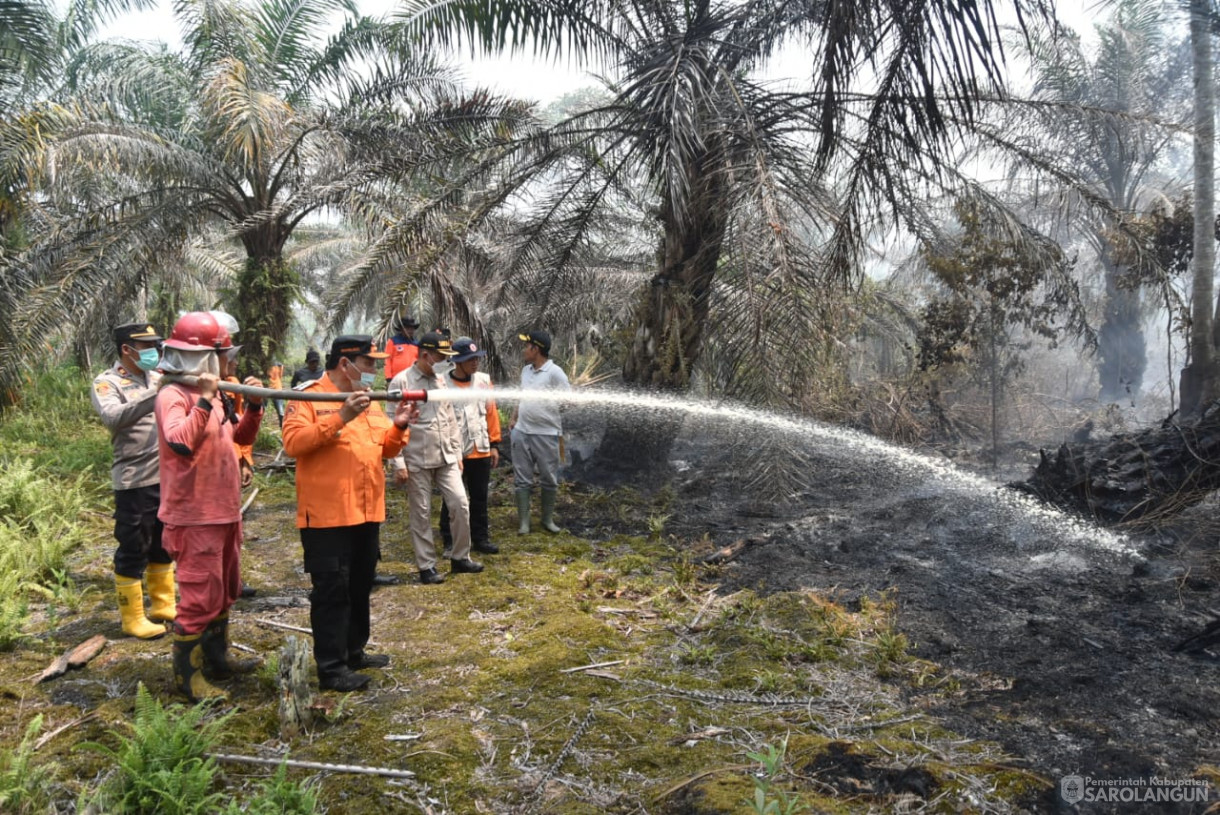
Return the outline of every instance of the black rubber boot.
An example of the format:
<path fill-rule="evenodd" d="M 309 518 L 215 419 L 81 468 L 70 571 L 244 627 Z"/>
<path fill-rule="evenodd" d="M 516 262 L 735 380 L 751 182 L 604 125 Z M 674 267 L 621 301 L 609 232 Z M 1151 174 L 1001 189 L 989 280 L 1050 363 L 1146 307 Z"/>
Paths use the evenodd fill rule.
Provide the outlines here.
<path fill-rule="evenodd" d="M 213 620 L 201 635 L 201 643 L 203 654 L 203 673 L 209 680 L 222 681 L 229 679 L 235 674 L 248 674 L 257 669 L 263 660 L 256 657 L 248 658 L 235 658 L 229 653 L 228 626 L 228 613 L 226 612 Z"/>
<path fill-rule="evenodd" d="M 371 680 L 369 675 L 354 672 L 349 669 L 323 677 L 319 677 L 319 687 L 323 690 L 333 690 L 346 693 L 362 689 L 368 685 Z"/>
<path fill-rule="evenodd" d="M 522 535 L 530 533 L 530 504 L 531 492 L 529 488 L 518 488 L 515 492 L 516 505 L 519 524 L 518 534 Z"/>
<path fill-rule="evenodd" d="M 543 529 L 550 533 L 558 533 L 562 531 L 560 527 L 554 522 L 553 517 L 558 494 L 556 489 L 543 488 L 541 491 L 541 520 L 540 524 Z"/>
<path fill-rule="evenodd" d="M 204 659 L 201 641 L 202 634 L 187 634 L 179 633 L 175 630 L 173 645 L 174 686 L 192 702 L 227 698 L 225 692 L 209 683 L 202 671 Z"/>

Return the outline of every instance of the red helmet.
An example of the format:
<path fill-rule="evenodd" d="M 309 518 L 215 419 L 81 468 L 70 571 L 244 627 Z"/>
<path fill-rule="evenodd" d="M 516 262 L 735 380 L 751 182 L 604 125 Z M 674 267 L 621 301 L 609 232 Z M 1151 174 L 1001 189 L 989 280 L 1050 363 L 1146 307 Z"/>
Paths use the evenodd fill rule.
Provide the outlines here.
<path fill-rule="evenodd" d="M 180 317 L 173 327 L 170 338 L 163 343 L 167 347 L 181 350 L 196 351 L 206 351 L 220 349 L 225 334 L 214 316 L 206 312 L 189 312 Z"/>

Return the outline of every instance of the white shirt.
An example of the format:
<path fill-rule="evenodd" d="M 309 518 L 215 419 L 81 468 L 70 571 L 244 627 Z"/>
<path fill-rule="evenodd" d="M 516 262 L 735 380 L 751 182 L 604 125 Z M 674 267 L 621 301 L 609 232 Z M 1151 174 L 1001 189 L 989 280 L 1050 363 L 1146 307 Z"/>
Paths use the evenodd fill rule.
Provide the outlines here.
<path fill-rule="evenodd" d="M 536 401 L 523 398 L 518 407 L 517 421 L 514 429 L 522 433 L 557 436 L 562 435 L 562 424 L 559 401 Z M 521 371 L 521 390 L 543 390 L 570 391 L 570 384 L 565 374 L 560 367 L 548 359 L 536 370 L 533 365 L 526 365 Z"/>

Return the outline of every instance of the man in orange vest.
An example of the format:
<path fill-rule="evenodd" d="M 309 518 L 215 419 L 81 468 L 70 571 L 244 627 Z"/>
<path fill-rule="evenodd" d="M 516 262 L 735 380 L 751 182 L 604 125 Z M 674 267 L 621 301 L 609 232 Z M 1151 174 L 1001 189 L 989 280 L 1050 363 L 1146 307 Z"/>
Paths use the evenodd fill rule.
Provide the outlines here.
<path fill-rule="evenodd" d="M 224 312 L 214 310 L 209 312 L 215 318 L 225 333 L 218 351 L 221 379 L 226 382 L 240 385 L 240 380 L 237 375 L 238 365 L 238 354 L 242 346 L 233 344 L 233 339 L 240 329 L 235 317 Z M 234 447 L 238 460 L 240 472 L 240 485 L 243 490 L 252 485 L 254 473 L 253 444 L 241 444 L 235 442 Z M 240 393 L 229 394 L 221 391 L 220 397 L 228 415 L 226 418 L 237 424 L 244 413 L 245 401 Z M 243 597 L 246 588 L 243 582 Z"/>
<path fill-rule="evenodd" d="M 377 562 L 380 558 L 379 529 L 385 518 L 385 481 L 383 459 L 396 457 L 409 437 L 408 425 L 419 417 L 418 407 L 412 402 L 399 402 L 392 418 L 379 409 L 371 409 L 367 393 L 375 378 L 377 361 L 387 356 L 374 350 L 371 335 L 347 335 L 336 338 L 327 357 L 324 376 L 301 387 L 304 392 L 348 393 L 345 402 L 289 401 L 283 429 L 284 451 L 296 459 L 297 522 L 304 551 L 304 567 L 311 577 L 310 616 L 320 688 L 348 692 L 365 688 L 371 677 L 356 670 L 387 665 L 390 657 L 364 652 L 370 633 L 370 595 Z"/>
<path fill-rule="evenodd" d="M 238 365 L 238 354 L 242 346 L 233 344 L 233 339 L 240 330 L 236 318 L 224 312 L 214 310 L 210 312 L 227 335 L 221 341 L 221 347 L 218 352 L 222 379 L 233 384 L 241 384 L 237 375 Z M 235 442 L 234 447 L 240 470 L 240 486 L 244 490 L 253 484 L 254 472 L 253 443 L 243 444 Z M 227 419 L 237 424 L 245 412 L 245 400 L 241 393 L 228 394 L 221 391 L 220 398 L 226 410 Z M 257 590 L 245 583 L 243 578 L 240 590 L 240 598 L 251 598 L 257 595 Z"/>
<path fill-rule="evenodd" d="M 397 374 L 411 366 L 418 357 L 419 345 L 413 334 L 420 324 L 413 317 L 407 316 L 398 318 L 393 325 L 394 333 L 390 338 L 385 348 L 387 357 L 385 365 L 385 377 L 387 382 L 391 381 Z"/>

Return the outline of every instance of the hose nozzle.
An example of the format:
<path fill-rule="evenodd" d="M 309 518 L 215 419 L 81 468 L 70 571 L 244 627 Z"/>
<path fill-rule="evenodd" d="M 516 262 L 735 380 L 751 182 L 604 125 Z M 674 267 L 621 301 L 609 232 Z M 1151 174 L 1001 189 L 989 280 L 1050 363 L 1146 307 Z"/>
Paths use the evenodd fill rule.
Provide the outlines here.
<path fill-rule="evenodd" d="M 388 401 L 428 402 L 428 391 L 421 389 L 419 390 L 392 390 L 387 392 Z"/>

